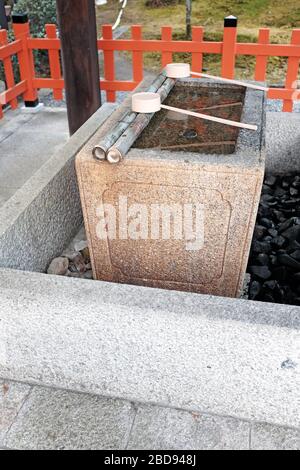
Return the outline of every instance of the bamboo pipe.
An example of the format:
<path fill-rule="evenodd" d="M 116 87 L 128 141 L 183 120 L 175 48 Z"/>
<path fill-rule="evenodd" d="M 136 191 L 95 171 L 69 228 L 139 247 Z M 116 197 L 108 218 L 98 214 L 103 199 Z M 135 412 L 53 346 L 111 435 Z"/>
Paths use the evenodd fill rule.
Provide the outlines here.
<path fill-rule="evenodd" d="M 133 144 L 137 139 L 150 122 L 154 115 L 155 115 L 155 111 L 152 111 L 148 113 L 142 113 L 138 114 L 137 118 L 130 124 L 126 130 L 120 137 L 117 141 L 110 149 L 107 153 L 106 159 L 110 163 L 118 163 L 122 160 Z M 167 97 L 175 85 L 175 81 L 171 79 L 167 78 L 163 84 L 158 91 L 154 94 L 158 96 L 160 101 L 164 101 Z"/>
<path fill-rule="evenodd" d="M 105 136 L 99 143 L 94 146 L 93 151 L 93 157 L 103 162 L 106 158 L 106 155 L 108 151 L 117 141 L 123 133 L 124 133 L 131 123 L 133 123 L 137 116 L 137 114 L 130 109 L 129 111 L 127 110 L 123 115 L 120 120 L 108 135 Z M 167 79 L 167 78 L 164 72 L 159 75 L 155 79 L 149 88 L 149 92 L 157 92 L 159 89 Z"/>

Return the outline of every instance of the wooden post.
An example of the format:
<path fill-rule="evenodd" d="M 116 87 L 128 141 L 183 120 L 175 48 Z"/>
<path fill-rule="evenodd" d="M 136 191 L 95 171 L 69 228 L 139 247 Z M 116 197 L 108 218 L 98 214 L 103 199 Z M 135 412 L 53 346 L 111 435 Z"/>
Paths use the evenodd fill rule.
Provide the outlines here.
<path fill-rule="evenodd" d="M 77 131 L 97 110 L 101 106 L 99 62 L 98 58 L 97 37 L 95 6 L 95 0 L 90 0 L 56 0 L 58 20 L 62 47 L 63 64 L 69 125 L 71 135 Z"/>
<path fill-rule="evenodd" d="M 187 39 L 191 39 L 192 27 L 191 28 L 192 18 L 192 0 L 186 0 L 186 33 Z"/>
<path fill-rule="evenodd" d="M 0 29 L 4 29 L 8 30 L 8 22 L 7 20 L 5 7 L 4 0 L 0 0 Z"/>

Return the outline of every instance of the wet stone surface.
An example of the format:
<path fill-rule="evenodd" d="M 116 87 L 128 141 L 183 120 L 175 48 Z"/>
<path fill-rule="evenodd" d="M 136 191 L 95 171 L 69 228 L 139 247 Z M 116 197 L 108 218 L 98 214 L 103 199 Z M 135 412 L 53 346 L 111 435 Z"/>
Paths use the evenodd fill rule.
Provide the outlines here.
<path fill-rule="evenodd" d="M 134 145 L 135 148 L 157 148 L 161 150 L 180 151 L 215 154 L 229 154 L 234 153 L 239 132 L 237 128 L 223 125 L 180 114 L 170 111 L 163 110 L 155 116 Z M 226 88 L 216 90 L 203 87 L 200 94 L 196 86 L 183 87 L 177 84 L 169 95 L 164 104 L 226 119 L 237 121 L 241 120 L 245 96 L 245 90 L 239 87 L 233 88 Z"/>
<path fill-rule="evenodd" d="M 282 303 L 300 306 L 300 175 L 291 175 L 289 176 L 267 176 L 264 182 L 261 199 L 248 268 L 251 278 L 249 290 L 249 299 L 277 303 Z"/>

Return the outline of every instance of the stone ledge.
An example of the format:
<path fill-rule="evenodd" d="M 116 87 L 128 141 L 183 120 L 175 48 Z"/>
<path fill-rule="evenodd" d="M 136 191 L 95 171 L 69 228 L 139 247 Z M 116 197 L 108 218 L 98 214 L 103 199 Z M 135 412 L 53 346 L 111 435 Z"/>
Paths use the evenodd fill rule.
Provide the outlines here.
<path fill-rule="evenodd" d="M 82 222 L 82 214 L 75 172 L 74 160 L 75 156 L 81 148 L 107 119 L 116 107 L 111 104 L 105 104 L 72 136 L 65 146 L 43 165 L 11 199 L 0 208 L 0 266 L 5 267 L 36 271 L 44 271 L 52 258 L 62 251 L 78 230 Z"/>
<path fill-rule="evenodd" d="M 267 134 L 266 139 L 267 149 L 266 168 L 269 173 L 280 174 L 285 174 L 295 172 L 300 172 L 300 113 L 267 112 Z"/>
<path fill-rule="evenodd" d="M 299 319 L 300 308 L 198 295 L 131 286 L 79 280 L 6 270 L 0 270 L 1 314 L 0 343 L 5 345 L 0 366 L 0 376 L 17 381 L 50 386 L 134 401 L 222 415 L 286 426 L 299 426 L 300 346 Z M 283 367 L 288 359 L 293 365 L 292 369 Z"/>

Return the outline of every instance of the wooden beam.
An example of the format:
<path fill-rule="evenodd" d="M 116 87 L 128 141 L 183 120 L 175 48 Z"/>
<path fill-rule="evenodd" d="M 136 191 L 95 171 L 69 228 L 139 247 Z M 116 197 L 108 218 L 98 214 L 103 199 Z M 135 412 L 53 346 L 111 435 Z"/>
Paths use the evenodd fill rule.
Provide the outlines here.
<path fill-rule="evenodd" d="M 63 68 L 66 90 L 66 96 L 70 134 L 75 133 L 97 110 L 101 105 L 99 60 L 98 59 L 96 18 L 95 9 L 95 0 L 57 0 L 56 1 L 63 60 Z"/>
<path fill-rule="evenodd" d="M 8 30 L 8 23 L 6 15 L 5 7 L 5 3 L 4 0 L 0 0 L 0 29 L 4 29 Z"/>

